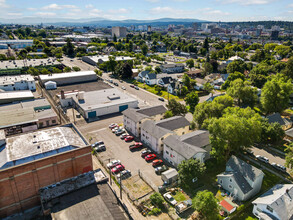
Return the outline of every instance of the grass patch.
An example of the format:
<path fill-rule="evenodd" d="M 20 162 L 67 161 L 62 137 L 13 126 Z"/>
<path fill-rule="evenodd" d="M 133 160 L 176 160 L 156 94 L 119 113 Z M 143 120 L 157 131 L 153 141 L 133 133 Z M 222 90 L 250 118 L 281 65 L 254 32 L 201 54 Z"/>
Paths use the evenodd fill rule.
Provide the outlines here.
<path fill-rule="evenodd" d="M 186 196 L 181 192 L 179 191 L 178 190 L 174 196 L 173 196 L 176 201 L 179 202 L 187 200 Z"/>

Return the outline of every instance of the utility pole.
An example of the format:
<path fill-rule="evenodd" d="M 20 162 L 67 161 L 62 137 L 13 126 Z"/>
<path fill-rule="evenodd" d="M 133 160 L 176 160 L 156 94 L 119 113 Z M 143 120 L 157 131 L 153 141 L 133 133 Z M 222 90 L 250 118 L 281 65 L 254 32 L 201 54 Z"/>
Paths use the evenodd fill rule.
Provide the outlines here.
<path fill-rule="evenodd" d="M 121 170 L 120 173 L 120 198 L 122 201 L 122 179 Z"/>
<path fill-rule="evenodd" d="M 73 116 L 74 122 L 74 124 L 76 124 L 75 117 L 74 108 L 72 107 Z"/>

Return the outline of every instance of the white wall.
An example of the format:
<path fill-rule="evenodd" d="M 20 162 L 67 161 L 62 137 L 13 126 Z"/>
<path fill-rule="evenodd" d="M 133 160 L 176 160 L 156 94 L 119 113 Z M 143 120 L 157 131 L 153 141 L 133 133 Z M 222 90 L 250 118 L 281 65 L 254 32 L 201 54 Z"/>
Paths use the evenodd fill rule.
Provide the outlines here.
<path fill-rule="evenodd" d="M 16 82 L 12 84 L 6 85 L 0 85 L 0 89 L 7 91 L 22 90 L 28 90 L 35 91 L 36 89 L 35 81 L 18 81 L 20 82 Z"/>
<path fill-rule="evenodd" d="M 125 116 L 124 117 L 124 126 L 126 130 L 132 133 L 135 137 L 139 137 L 138 123 L 136 123 L 129 118 Z"/>
<path fill-rule="evenodd" d="M 275 211 L 271 212 L 268 210 L 267 209 L 267 205 L 265 204 L 254 204 L 253 210 L 253 214 L 257 217 L 258 217 L 258 214 L 264 211 L 264 212 L 269 213 L 274 216 L 278 219 L 280 219 L 278 215 Z"/>

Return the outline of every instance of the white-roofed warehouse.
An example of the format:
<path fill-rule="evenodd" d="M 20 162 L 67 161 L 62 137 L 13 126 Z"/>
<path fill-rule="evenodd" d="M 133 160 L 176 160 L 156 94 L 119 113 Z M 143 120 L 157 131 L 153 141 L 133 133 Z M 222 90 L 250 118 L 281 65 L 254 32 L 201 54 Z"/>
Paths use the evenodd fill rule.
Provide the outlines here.
<path fill-rule="evenodd" d="M 55 74 L 43 75 L 39 75 L 39 79 L 42 84 L 44 85 L 46 82 L 51 81 L 56 82 L 57 84 L 57 86 L 63 85 L 67 85 L 77 83 L 88 82 L 93 81 L 97 81 L 97 76 L 95 72 L 93 71 L 82 71 L 78 72 L 60 73 Z"/>

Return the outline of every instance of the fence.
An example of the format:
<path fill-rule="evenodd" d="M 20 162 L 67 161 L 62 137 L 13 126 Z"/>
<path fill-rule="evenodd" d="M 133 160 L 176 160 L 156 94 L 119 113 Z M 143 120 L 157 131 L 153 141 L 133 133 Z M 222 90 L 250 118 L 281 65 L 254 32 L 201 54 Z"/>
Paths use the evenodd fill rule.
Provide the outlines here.
<path fill-rule="evenodd" d="M 143 179 L 154 191 L 159 192 L 158 190 L 158 186 L 157 188 L 156 184 L 153 183 L 149 178 L 150 177 L 147 177 L 144 173 L 139 170 L 138 169 L 138 173 L 141 179 Z"/>

